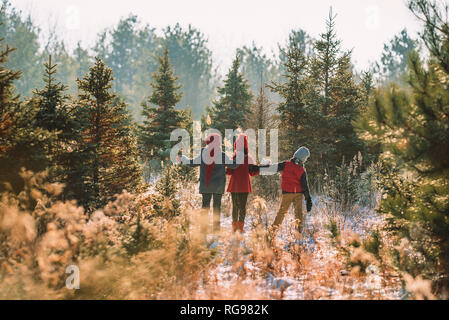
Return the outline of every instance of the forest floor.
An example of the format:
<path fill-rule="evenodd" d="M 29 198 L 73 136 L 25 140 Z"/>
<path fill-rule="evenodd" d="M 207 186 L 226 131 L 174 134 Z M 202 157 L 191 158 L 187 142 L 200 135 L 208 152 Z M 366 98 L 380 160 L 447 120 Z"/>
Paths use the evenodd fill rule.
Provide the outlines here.
<path fill-rule="evenodd" d="M 374 232 L 379 232 L 385 220 L 372 210 L 357 208 L 350 213 L 344 215 L 336 210 L 330 210 L 328 206 L 321 203 L 319 198 L 314 199 L 315 206 L 311 213 L 306 215 L 302 241 L 297 240 L 298 236 L 293 227 L 293 207 L 286 217 L 280 230 L 269 244 L 265 241 L 263 229 L 267 228 L 274 219 L 278 206 L 277 202 L 266 203 L 261 199 L 256 197 L 249 201 L 248 214 L 245 227 L 246 231 L 243 236 L 230 234 L 231 224 L 230 209 L 225 198 L 225 213 L 222 219 L 222 237 L 218 239 L 209 234 L 209 247 L 217 253 L 195 297 L 199 299 L 289 299 L 293 300 L 304 299 L 402 299 L 405 294 L 400 276 L 393 270 L 384 266 L 370 253 L 359 247 L 350 247 L 353 241 L 362 243 Z M 333 236 L 329 226 L 332 220 L 335 224 L 338 234 Z"/>
<path fill-rule="evenodd" d="M 0 203 L 0 219 L 0 230 L 6 230 L 0 241 L 0 299 L 105 299 L 126 300 L 130 299 L 252 300 L 280 299 L 305 300 L 332 299 L 403 299 L 412 298 L 407 289 L 429 290 L 429 284 L 418 279 L 410 287 L 406 277 L 395 269 L 391 254 L 397 247 L 384 227 L 386 220 L 371 209 L 356 207 L 346 214 L 323 197 L 314 197 L 314 209 L 305 216 L 305 226 L 301 238 L 295 230 L 293 209 L 288 213 L 276 235 L 268 232 L 279 206 L 279 201 L 268 201 L 253 195 L 249 199 L 244 235 L 232 232 L 230 195 L 224 196 L 220 234 L 205 235 L 200 232 L 201 224 L 209 224 L 211 219 L 200 212 L 201 198 L 195 184 L 181 185 L 177 195 L 180 205 L 179 211 L 174 210 L 173 199 L 159 196 L 153 186 L 143 194 L 133 195 L 126 192 L 87 219 L 83 209 L 72 202 L 55 201 L 51 193 L 58 193 L 56 186 L 46 185 L 38 190 L 37 178 L 32 177 L 29 183 L 30 187 L 19 196 L 5 195 Z M 74 291 L 67 287 L 67 265 L 79 267 L 81 288 Z M 25 207 L 31 200 L 39 202 L 30 210 Z M 46 222 L 47 229 L 39 229 Z"/>

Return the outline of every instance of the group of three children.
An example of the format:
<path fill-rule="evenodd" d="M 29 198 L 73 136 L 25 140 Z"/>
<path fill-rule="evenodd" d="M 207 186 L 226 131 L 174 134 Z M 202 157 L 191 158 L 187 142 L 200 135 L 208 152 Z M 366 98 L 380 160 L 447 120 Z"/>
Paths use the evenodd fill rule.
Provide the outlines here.
<path fill-rule="evenodd" d="M 220 231 L 221 200 L 225 190 L 226 180 L 226 175 L 230 176 L 227 192 L 231 192 L 232 200 L 232 227 L 234 232 L 239 231 L 243 234 L 246 214 L 247 199 L 252 190 L 250 177 L 259 175 L 261 167 L 270 167 L 269 165 L 263 166 L 257 166 L 249 154 L 248 137 L 243 134 L 238 136 L 234 145 L 234 154 L 231 160 L 222 150 L 221 135 L 214 133 L 206 137 L 206 147 L 202 149 L 200 155 L 194 159 L 190 159 L 184 156 L 180 158 L 182 164 L 193 167 L 200 166 L 200 184 L 199 191 L 202 196 L 202 209 L 208 212 L 212 199 L 213 201 L 214 220 L 213 218 L 214 231 Z M 291 160 L 272 165 L 271 168 L 282 173 L 281 185 L 283 194 L 281 204 L 273 225 L 276 228 L 281 224 L 285 215 L 293 203 L 299 232 L 301 233 L 303 221 L 303 201 L 305 197 L 308 213 L 313 207 L 308 185 L 307 174 L 303 166 L 310 156 L 309 149 L 301 147 Z M 216 155 L 217 150 L 222 154 Z M 215 161 L 221 157 L 221 161 Z"/>

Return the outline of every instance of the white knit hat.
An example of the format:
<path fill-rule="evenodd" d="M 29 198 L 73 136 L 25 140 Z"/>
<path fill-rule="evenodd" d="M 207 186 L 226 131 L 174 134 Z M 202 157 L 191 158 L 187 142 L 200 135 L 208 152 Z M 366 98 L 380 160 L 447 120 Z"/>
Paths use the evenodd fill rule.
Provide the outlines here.
<path fill-rule="evenodd" d="M 295 152 L 294 157 L 294 158 L 298 160 L 302 163 L 305 163 L 308 159 L 310 157 L 310 153 L 309 149 L 305 147 L 301 147 Z"/>

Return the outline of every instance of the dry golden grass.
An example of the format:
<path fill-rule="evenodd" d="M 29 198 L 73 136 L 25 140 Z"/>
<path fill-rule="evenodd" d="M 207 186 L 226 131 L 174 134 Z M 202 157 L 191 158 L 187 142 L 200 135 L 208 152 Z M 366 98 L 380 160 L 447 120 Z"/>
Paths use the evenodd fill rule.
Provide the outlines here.
<path fill-rule="evenodd" d="M 206 236 L 200 232 L 202 226 L 210 227 L 210 219 L 198 210 L 200 197 L 195 193 L 195 186 L 185 186 L 180 195 L 181 215 L 167 218 L 153 215 L 153 194 L 151 190 L 143 195 L 133 195 L 125 192 L 103 209 L 93 213 L 89 219 L 75 203 L 57 200 L 63 186 L 44 183 L 45 174 L 34 175 L 23 171 L 26 187 L 20 195 L 2 194 L 0 205 L 0 298 L 7 299 L 263 299 L 399 299 L 403 280 L 407 290 L 418 299 L 434 299 L 429 282 L 420 278 L 415 279 L 397 272 L 389 259 L 389 251 L 393 245 L 387 233 L 381 231 L 382 244 L 377 255 L 367 251 L 362 244 L 369 240 L 370 232 L 382 229 L 383 219 L 372 212 L 349 216 L 342 214 L 328 206 L 318 205 L 307 218 L 303 244 L 294 242 L 298 236 L 294 231 L 291 212 L 287 217 L 279 233 L 275 236 L 269 230 L 279 203 L 268 203 L 257 196 L 250 202 L 245 235 L 232 234 L 230 230 L 230 217 L 225 217 L 220 234 Z M 64 286 L 68 276 L 65 272 L 68 265 L 77 265 L 80 270 L 80 290 L 69 290 Z M 333 236 L 328 226 L 333 221 L 337 235 Z M 163 203 L 164 208 L 171 212 L 170 203 Z"/>

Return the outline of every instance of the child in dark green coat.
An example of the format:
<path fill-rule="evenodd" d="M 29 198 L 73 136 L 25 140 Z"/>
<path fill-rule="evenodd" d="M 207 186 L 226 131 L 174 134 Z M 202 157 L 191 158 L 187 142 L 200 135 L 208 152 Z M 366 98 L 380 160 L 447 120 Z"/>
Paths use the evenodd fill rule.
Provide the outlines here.
<path fill-rule="evenodd" d="M 199 193 L 202 194 L 202 208 L 205 213 L 209 211 L 211 202 L 213 200 L 214 219 L 213 220 L 214 231 L 216 232 L 220 230 L 220 222 L 222 197 L 225 191 L 226 181 L 226 168 L 234 169 L 239 168 L 235 161 L 229 158 L 222 150 L 222 141 L 221 136 L 217 133 L 212 133 L 206 139 L 206 148 L 203 148 L 199 156 L 192 160 L 184 156 L 180 158 L 182 164 L 192 167 L 200 167 L 200 180 Z M 221 159 L 217 164 L 216 158 Z M 215 152 L 219 152 L 218 156 L 216 156 Z"/>

